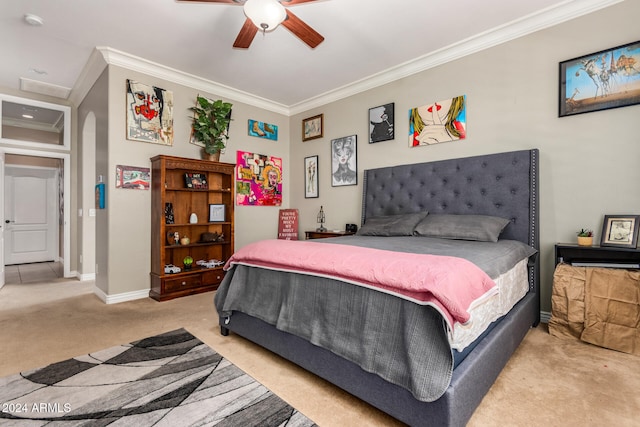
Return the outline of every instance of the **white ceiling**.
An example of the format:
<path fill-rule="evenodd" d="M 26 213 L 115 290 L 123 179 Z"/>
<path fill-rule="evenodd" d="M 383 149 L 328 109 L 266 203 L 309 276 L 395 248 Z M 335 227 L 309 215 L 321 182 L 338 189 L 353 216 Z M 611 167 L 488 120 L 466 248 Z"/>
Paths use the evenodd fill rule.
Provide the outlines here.
<path fill-rule="evenodd" d="M 248 50 L 232 49 L 232 44 L 245 19 L 242 7 L 238 5 L 161 0 L 0 0 L 0 86 L 18 90 L 21 78 L 73 89 L 95 48 L 105 47 L 252 95 L 293 110 L 327 94 L 370 87 L 390 76 L 407 75 L 440 63 L 573 18 L 616 3 L 623 0 L 321 0 L 290 7 L 293 12 L 325 37 L 325 41 L 312 50 L 282 26 L 265 35 L 259 32 Z M 42 27 L 29 26 L 24 20 L 25 14 L 34 14 L 45 20 Z"/>

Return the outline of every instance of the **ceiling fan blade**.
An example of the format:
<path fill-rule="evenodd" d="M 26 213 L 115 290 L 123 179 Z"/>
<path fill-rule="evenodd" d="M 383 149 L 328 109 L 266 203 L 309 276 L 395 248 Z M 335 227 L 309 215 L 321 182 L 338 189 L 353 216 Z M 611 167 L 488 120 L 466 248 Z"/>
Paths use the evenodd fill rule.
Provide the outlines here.
<path fill-rule="evenodd" d="M 291 31 L 295 35 L 312 48 L 314 48 L 324 41 L 324 37 L 299 18 L 288 9 L 286 9 L 287 17 L 283 22 L 282 25 Z"/>
<path fill-rule="evenodd" d="M 234 42 L 233 47 L 238 48 L 247 49 L 251 44 L 254 38 L 257 33 L 258 29 L 251 20 L 247 18 L 236 39 Z"/>

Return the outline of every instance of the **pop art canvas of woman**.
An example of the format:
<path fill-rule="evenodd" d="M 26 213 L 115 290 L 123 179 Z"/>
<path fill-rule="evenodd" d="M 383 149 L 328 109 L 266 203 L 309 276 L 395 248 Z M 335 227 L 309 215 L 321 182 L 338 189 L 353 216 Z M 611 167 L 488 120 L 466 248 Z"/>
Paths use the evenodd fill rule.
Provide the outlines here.
<path fill-rule="evenodd" d="M 436 143 L 465 139 L 466 135 L 466 95 L 460 96 L 411 109 L 409 112 L 410 126 L 409 133 L 409 147 L 437 144 Z"/>
<path fill-rule="evenodd" d="M 241 151 L 237 151 L 236 199 L 236 205 L 267 206 L 281 206 L 282 202 L 282 159 L 277 157 L 254 153 Z"/>

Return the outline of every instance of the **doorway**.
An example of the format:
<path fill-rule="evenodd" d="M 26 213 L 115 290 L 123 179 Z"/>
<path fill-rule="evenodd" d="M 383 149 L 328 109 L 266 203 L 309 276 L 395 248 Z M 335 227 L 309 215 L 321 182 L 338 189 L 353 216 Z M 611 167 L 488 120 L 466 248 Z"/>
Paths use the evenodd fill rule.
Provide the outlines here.
<path fill-rule="evenodd" d="M 38 263 L 44 261 L 52 264 L 45 267 L 55 272 L 58 277 L 71 277 L 70 266 L 70 205 L 69 201 L 70 187 L 69 166 L 70 154 L 56 153 L 27 149 L 0 148 L 4 155 L 4 171 L 0 176 L 0 186 L 3 190 L 2 201 L 4 208 L 0 214 L 4 230 L 3 255 L 0 259 L 6 283 L 20 277 L 15 266 L 23 266 L 22 271 L 33 271 L 39 269 Z"/>

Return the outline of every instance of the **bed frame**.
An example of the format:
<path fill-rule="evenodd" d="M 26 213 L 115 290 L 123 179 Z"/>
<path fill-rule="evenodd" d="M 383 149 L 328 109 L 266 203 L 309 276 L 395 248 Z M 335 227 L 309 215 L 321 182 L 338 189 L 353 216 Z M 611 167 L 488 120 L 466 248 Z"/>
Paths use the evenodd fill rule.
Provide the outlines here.
<path fill-rule="evenodd" d="M 436 401 L 428 403 L 416 400 L 408 391 L 363 370 L 357 365 L 294 335 L 277 330 L 271 325 L 240 312 L 235 312 L 226 322 L 220 318 L 221 333 L 226 336 L 230 330 L 268 349 L 310 371 L 405 423 L 412 425 L 464 426 L 530 328 L 537 325 L 540 319 L 539 276 L 538 255 L 531 257 L 528 267 L 530 291 L 491 331 L 454 370 L 451 383 L 443 396 Z M 370 216 L 408 213 L 426 210 L 433 213 L 494 215 L 512 219 L 500 237 L 524 242 L 539 250 L 538 205 L 538 149 L 518 151 L 368 170 L 364 172 L 362 223 Z"/>

